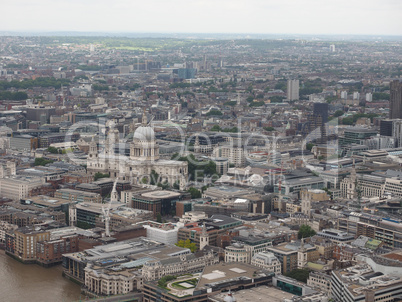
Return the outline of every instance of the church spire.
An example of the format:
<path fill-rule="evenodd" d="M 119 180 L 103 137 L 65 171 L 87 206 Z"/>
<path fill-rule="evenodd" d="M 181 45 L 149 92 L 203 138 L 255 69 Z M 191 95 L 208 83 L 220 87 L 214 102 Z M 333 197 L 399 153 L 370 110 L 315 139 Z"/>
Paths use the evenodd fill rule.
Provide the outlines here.
<path fill-rule="evenodd" d="M 202 251 L 205 247 L 209 245 L 209 235 L 208 235 L 206 226 L 205 222 L 203 223 L 202 232 L 200 236 L 200 250 Z"/>
<path fill-rule="evenodd" d="M 116 180 L 115 180 L 111 194 L 111 202 L 118 202 L 118 193 L 116 188 L 117 182 L 117 177 Z"/>
<path fill-rule="evenodd" d="M 200 151 L 200 145 L 199 138 L 198 134 L 197 134 L 194 145 L 194 152 L 199 153 Z"/>
<path fill-rule="evenodd" d="M 202 234 L 203 236 L 207 236 L 207 231 L 206 226 L 204 221 L 202 229 Z"/>
<path fill-rule="evenodd" d="M 353 161 L 351 175 L 351 179 L 353 183 L 356 182 L 357 177 L 356 174 L 355 158 L 353 158 Z"/>

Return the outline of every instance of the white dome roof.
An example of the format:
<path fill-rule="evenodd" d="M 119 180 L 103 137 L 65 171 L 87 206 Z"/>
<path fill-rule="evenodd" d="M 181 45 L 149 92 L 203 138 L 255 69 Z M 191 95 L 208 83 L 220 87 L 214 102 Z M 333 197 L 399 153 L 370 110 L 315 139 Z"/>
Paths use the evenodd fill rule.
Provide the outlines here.
<path fill-rule="evenodd" d="M 149 142 L 154 140 L 155 139 L 155 135 L 154 131 L 151 127 L 141 126 L 135 130 L 133 137 L 142 141 L 147 141 Z"/>
<path fill-rule="evenodd" d="M 230 294 L 224 298 L 224 301 L 227 302 L 236 302 L 236 301 L 235 297 Z"/>

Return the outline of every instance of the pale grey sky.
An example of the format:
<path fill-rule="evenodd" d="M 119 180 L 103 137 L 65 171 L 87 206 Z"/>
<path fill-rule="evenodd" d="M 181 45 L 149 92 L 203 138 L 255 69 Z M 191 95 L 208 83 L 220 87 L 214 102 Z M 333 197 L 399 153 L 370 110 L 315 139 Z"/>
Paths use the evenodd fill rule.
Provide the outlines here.
<path fill-rule="evenodd" d="M 402 0 L 340 0 L 336 1 L 324 0 L 187 0 L 147 0 L 143 1 L 123 0 L 108 1 L 102 0 L 2 0 L 0 23 L 0 31 L 67 31 L 140 32 L 217 33 L 246 33 L 311 34 L 357 34 L 380 35 L 402 35 Z"/>

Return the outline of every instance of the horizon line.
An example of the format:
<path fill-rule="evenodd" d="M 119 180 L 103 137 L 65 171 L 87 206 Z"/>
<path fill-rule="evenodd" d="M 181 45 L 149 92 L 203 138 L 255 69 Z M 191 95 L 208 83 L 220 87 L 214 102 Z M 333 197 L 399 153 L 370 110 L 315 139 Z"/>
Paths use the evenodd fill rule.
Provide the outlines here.
<path fill-rule="evenodd" d="M 336 36 L 353 37 L 357 36 L 362 37 L 391 37 L 402 38 L 402 35 L 388 34 L 368 34 L 350 33 L 346 34 L 340 33 L 269 33 L 247 32 L 179 32 L 175 32 L 147 31 L 142 32 L 138 31 L 89 31 L 67 30 L 52 30 L 54 31 L 46 30 L 0 30 L 0 36 L 5 36 L 9 33 L 10 34 L 33 34 L 38 35 L 42 34 L 46 35 L 67 33 L 70 34 L 86 34 L 90 35 L 99 34 L 137 35 L 206 35 L 242 35 L 265 36 L 309 36 L 314 37 L 319 36 L 332 37 Z"/>

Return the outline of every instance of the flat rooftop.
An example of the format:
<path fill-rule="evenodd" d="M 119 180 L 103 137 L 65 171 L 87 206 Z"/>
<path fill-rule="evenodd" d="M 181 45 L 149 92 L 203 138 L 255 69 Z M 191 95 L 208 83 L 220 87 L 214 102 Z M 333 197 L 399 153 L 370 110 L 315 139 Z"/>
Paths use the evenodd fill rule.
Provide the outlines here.
<path fill-rule="evenodd" d="M 232 292 L 233 297 L 238 301 L 247 302 L 263 301 L 276 302 L 281 302 L 285 299 L 291 299 L 295 295 L 285 292 L 273 287 L 263 286 L 258 287 L 254 287 L 250 289 L 246 289 L 235 292 Z M 221 293 L 212 297 L 213 299 L 219 301 L 219 302 L 224 301 L 225 297 L 227 297 L 228 293 Z"/>
<path fill-rule="evenodd" d="M 220 263 L 215 265 L 205 267 L 205 268 L 197 286 L 199 288 L 207 286 L 208 284 L 217 283 L 230 280 L 231 279 L 236 279 L 241 277 L 246 278 L 255 279 L 255 272 L 260 270 L 257 267 L 242 263 Z"/>
<path fill-rule="evenodd" d="M 147 192 L 140 195 L 143 197 L 150 198 L 154 199 L 169 198 L 177 197 L 181 195 L 181 193 L 165 190 L 159 190 L 155 191 Z"/>

